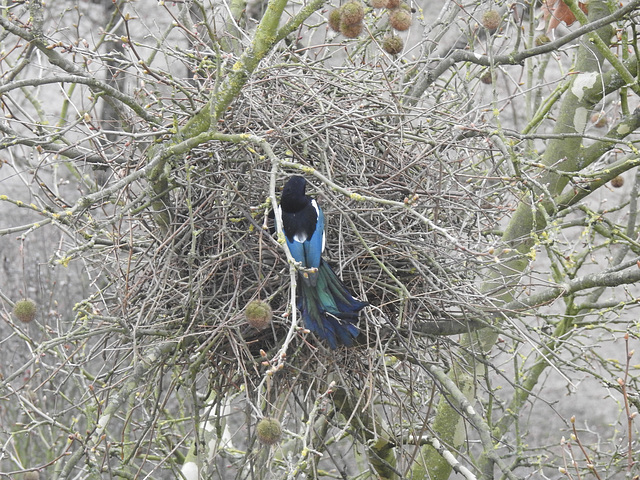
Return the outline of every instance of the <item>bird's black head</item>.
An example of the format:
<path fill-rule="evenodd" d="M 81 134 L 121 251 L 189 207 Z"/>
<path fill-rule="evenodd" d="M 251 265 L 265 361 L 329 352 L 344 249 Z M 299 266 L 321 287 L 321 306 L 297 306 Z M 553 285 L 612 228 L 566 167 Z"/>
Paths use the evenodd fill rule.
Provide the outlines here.
<path fill-rule="evenodd" d="M 305 178 L 301 176 L 295 175 L 290 178 L 284 186 L 281 198 L 281 206 L 284 212 L 297 212 L 303 209 L 311 200 L 305 195 L 306 183 L 307 183 Z"/>

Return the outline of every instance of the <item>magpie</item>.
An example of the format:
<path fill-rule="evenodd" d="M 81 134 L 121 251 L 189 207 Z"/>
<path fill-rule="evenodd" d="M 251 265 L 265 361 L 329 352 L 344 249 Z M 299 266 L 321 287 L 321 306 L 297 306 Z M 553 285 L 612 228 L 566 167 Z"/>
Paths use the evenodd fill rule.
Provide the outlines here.
<path fill-rule="evenodd" d="M 360 332 L 356 325 L 359 311 L 369 304 L 355 299 L 331 268 L 321 257 L 325 247 L 324 214 L 316 201 L 305 194 L 307 182 L 303 176 L 291 176 L 284 186 L 280 203 L 283 228 L 287 245 L 294 259 L 302 264 L 303 270 L 298 270 L 297 307 L 301 312 L 305 327 L 327 342 L 332 350 L 339 345 L 351 346 Z"/>

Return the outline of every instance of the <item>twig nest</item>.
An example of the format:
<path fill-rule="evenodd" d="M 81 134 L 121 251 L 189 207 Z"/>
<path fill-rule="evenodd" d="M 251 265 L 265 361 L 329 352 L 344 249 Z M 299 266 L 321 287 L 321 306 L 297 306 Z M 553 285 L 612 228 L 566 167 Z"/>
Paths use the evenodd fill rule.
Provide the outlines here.
<path fill-rule="evenodd" d="M 268 445 L 273 445 L 279 442 L 282 437 L 282 430 L 280 422 L 276 418 L 265 417 L 259 421 L 256 427 L 257 438 L 262 443 Z"/>
<path fill-rule="evenodd" d="M 13 311 L 14 315 L 16 316 L 18 320 L 24 323 L 28 323 L 32 322 L 35 318 L 37 312 L 37 308 L 35 302 L 30 299 L 23 299 L 16 302 Z"/>

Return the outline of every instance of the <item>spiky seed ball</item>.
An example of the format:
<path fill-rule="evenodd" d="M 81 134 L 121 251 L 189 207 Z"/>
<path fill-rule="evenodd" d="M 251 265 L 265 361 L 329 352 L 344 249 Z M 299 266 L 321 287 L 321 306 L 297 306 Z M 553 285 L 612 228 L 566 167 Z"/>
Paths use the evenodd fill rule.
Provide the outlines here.
<path fill-rule="evenodd" d="M 39 471 L 35 470 L 33 471 L 31 471 L 24 473 L 23 480 L 39 480 L 40 478 Z"/>
<path fill-rule="evenodd" d="M 13 311 L 14 315 L 23 323 L 29 323 L 34 320 L 36 315 L 37 309 L 35 302 L 30 299 L 23 299 L 16 302 Z"/>
<path fill-rule="evenodd" d="M 606 127 L 608 123 L 606 115 L 605 115 L 601 113 L 594 113 L 591 118 L 591 121 L 596 128 L 602 128 Z"/>
<path fill-rule="evenodd" d="M 371 4 L 372 8 L 377 9 L 383 8 L 386 7 L 387 3 L 387 0 L 371 0 Z"/>
<path fill-rule="evenodd" d="M 262 443 L 268 445 L 273 445 L 279 442 L 282 436 L 282 429 L 279 421 L 273 418 L 265 417 L 259 421 L 256 427 L 256 432 L 258 440 Z"/>
<path fill-rule="evenodd" d="M 483 73 L 480 77 L 480 81 L 485 84 L 492 84 L 493 80 L 493 76 L 491 71 L 487 70 L 487 71 Z"/>
<path fill-rule="evenodd" d="M 248 304 L 245 310 L 245 317 L 248 324 L 257 329 L 261 330 L 267 327 L 271 321 L 273 316 L 271 307 L 268 303 L 260 300 L 254 300 Z"/>
<path fill-rule="evenodd" d="M 550 38 L 546 35 L 542 34 L 535 37 L 534 42 L 535 46 L 541 46 L 546 44 L 550 42 Z"/>
<path fill-rule="evenodd" d="M 495 30 L 499 26 L 501 18 L 500 14 L 495 10 L 489 10 L 483 13 L 482 20 L 482 25 L 489 30 Z"/>
<path fill-rule="evenodd" d="M 624 184 L 624 178 L 621 176 L 615 176 L 611 181 L 611 186 L 615 188 L 619 188 L 623 186 Z"/>
<path fill-rule="evenodd" d="M 399 31 L 404 31 L 408 29 L 411 25 L 412 21 L 411 14 L 405 10 L 399 8 L 392 11 L 389 17 L 389 20 L 391 27 Z"/>
<path fill-rule="evenodd" d="M 345 37 L 350 38 L 355 38 L 359 36 L 363 29 L 363 24 L 361 23 L 349 25 L 347 24 L 341 23 L 340 27 L 340 31 Z"/>
<path fill-rule="evenodd" d="M 346 3 L 342 6 L 340 10 L 341 14 L 341 23 L 344 23 L 346 25 L 355 25 L 361 23 L 364 18 L 364 8 L 363 4 L 359 1 L 353 1 L 353 0 Z"/>
<path fill-rule="evenodd" d="M 396 55 L 400 53 L 404 47 L 404 43 L 401 37 L 394 35 L 387 36 L 383 39 L 382 46 L 383 50 L 392 55 Z"/>
<path fill-rule="evenodd" d="M 401 0 L 386 0 L 386 7 L 390 10 L 397 8 L 398 8 L 401 2 Z"/>
<path fill-rule="evenodd" d="M 337 9 L 337 8 L 330 11 L 328 17 L 328 22 L 329 26 L 332 30 L 336 32 L 340 32 L 340 28 L 341 14 L 340 9 Z"/>

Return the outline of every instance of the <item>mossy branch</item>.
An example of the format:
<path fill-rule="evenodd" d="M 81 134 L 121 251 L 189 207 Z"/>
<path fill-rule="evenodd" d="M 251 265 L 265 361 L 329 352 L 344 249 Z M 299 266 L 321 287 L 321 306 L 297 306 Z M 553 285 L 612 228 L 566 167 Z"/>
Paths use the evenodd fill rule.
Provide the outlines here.
<path fill-rule="evenodd" d="M 625 81 L 627 87 L 631 88 L 637 95 L 640 95 L 640 86 L 634 77 L 619 58 L 614 54 L 605 40 L 610 39 L 613 34 L 613 29 L 610 23 L 607 23 L 599 29 L 598 33 L 591 33 L 588 38 L 591 43 L 596 47 L 598 51 L 614 68 Z M 589 20 L 578 4 L 578 0 L 563 0 L 580 23 L 584 25 L 589 25 Z M 609 11 L 608 5 L 604 2 L 589 2 L 590 17 L 596 16 L 602 18 L 606 18 L 606 15 Z M 595 12 L 598 8 L 602 12 Z"/>
<path fill-rule="evenodd" d="M 282 27 L 278 31 L 276 37 L 276 41 L 282 40 L 301 26 L 305 20 L 309 18 L 312 14 L 323 6 L 326 0 L 313 0 L 307 4 Z"/>
<path fill-rule="evenodd" d="M 546 216 L 540 208 L 539 199 L 545 199 L 550 203 L 551 198 L 560 196 L 569 180 L 569 176 L 561 175 L 556 172 L 578 172 L 583 166 L 581 161 L 582 137 L 588 116 L 596 102 L 603 94 L 603 84 L 597 82 L 602 66 L 602 58 L 594 55 L 592 49 L 582 44 L 577 53 L 576 71 L 581 72 L 572 77 L 559 111 L 554 132 L 559 137 L 550 142 L 543 158 L 543 164 L 548 167 L 554 167 L 553 172 L 549 169 L 538 185 L 545 187 L 542 191 L 534 190 L 526 193 L 521 200 L 502 237 L 506 252 L 497 268 L 491 272 L 481 288 L 485 292 L 497 292 L 496 301 L 507 303 L 514 299 L 513 289 L 520 281 L 532 258 L 529 254 L 535 244 L 535 237 L 546 227 Z M 462 447 L 463 436 L 455 437 L 453 433 L 462 428 L 464 420 L 449 402 L 441 400 L 434 422 L 434 430 L 438 436 L 450 440 L 453 448 Z M 451 378 L 456 384 L 462 397 L 470 398 L 474 395 L 475 375 L 483 375 L 485 369 L 474 360 L 473 355 L 468 355 L 465 362 L 453 369 Z M 463 336 L 462 343 L 472 351 L 481 353 L 490 351 L 498 338 L 499 329 L 483 329 Z M 425 452 L 426 463 L 429 467 L 432 478 L 447 478 L 451 470 L 434 450 Z M 604 5 L 595 7 L 592 1 L 589 8 L 592 12 L 589 25 L 603 27 L 608 22 L 600 23 L 611 16 L 603 16 Z M 490 472 L 497 461 L 495 453 L 485 449 L 479 463 L 485 473 Z M 623 73 L 617 72 L 624 82 Z"/>
<path fill-rule="evenodd" d="M 222 118 L 227 108 L 237 96 L 246 83 L 248 79 L 255 70 L 260 62 L 279 40 L 276 34 L 281 17 L 288 0 L 272 0 L 268 3 L 266 11 L 256 30 L 252 43 L 243 53 L 232 69 L 231 73 L 223 84 L 218 92 L 211 101 L 211 126 L 215 129 L 215 123 Z"/>
<path fill-rule="evenodd" d="M 409 103 L 414 104 L 434 82 L 456 64 L 466 62 L 479 65 L 495 67 L 501 65 L 519 65 L 529 58 L 556 51 L 560 48 L 589 33 L 616 22 L 640 7 L 640 0 L 635 0 L 622 7 L 617 9 L 611 14 L 601 18 L 595 19 L 579 28 L 553 41 L 543 45 L 513 53 L 497 55 L 478 55 L 474 52 L 460 49 L 452 52 L 448 57 L 441 61 L 432 69 L 427 70 L 417 81 L 413 83 L 407 95 Z M 619 72 L 625 72 L 626 67 Z"/>
<path fill-rule="evenodd" d="M 279 33 L 278 28 L 282 13 L 287 4 L 287 0 L 271 0 L 268 4 L 267 9 L 255 32 L 252 42 L 244 51 L 237 62 L 233 65 L 232 70 L 220 87 L 213 95 L 206 106 L 195 115 L 181 130 L 180 135 L 184 138 L 199 134 L 210 128 L 215 129 L 218 121 L 222 119 L 226 110 L 242 89 L 261 61 L 288 32 L 287 26 L 295 28 L 323 4 L 323 2 L 313 2 L 313 8 L 303 8 Z"/>
<path fill-rule="evenodd" d="M 76 464 L 80 461 L 83 456 L 90 453 L 94 447 L 102 441 L 102 437 L 110 422 L 128 400 L 138 387 L 143 378 L 148 378 L 149 371 L 157 368 L 161 363 L 160 359 L 166 356 L 175 350 L 177 342 L 167 342 L 151 349 L 143 358 L 139 359 L 130 378 L 123 384 L 117 393 L 110 396 L 109 401 L 105 406 L 100 417 L 97 422 L 96 427 L 86 440 L 86 447 L 77 449 L 66 461 L 62 469 L 58 478 L 62 480 L 70 477 Z"/>
<path fill-rule="evenodd" d="M 288 0 L 271 0 L 268 4 L 267 9 L 258 26 L 251 43 L 244 51 L 220 87 L 214 92 L 207 105 L 193 116 L 185 125 L 175 137 L 179 141 L 199 136 L 210 130 L 214 132 L 217 128 L 217 123 L 222 120 L 227 109 L 238 95 L 258 66 L 260 62 L 286 34 L 296 28 L 318 8 L 322 5 L 323 1 L 316 1 L 302 10 L 278 32 L 279 23 Z M 154 208 L 157 213 L 160 225 L 166 225 L 170 203 L 167 193 L 167 180 L 163 180 L 164 164 L 154 170 L 155 174 L 150 178 L 155 192 L 163 192 Z"/>
<path fill-rule="evenodd" d="M 382 419 L 365 411 L 363 412 L 355 410 L 357 405 L 352 402 L 352 396 L 358 393 L 353 391 L 347 392 L 339 387 L 334 394 L 334 400 L 338 410 L 340 410 L 345 417 L 355 422 L 361 422 L 364 427 L 363 431 L 367 438 L 369 462 L 375 471 L 378 478 L 385 480 L 394 480 L 400 477 L 395 467 L 397 463 L 395 448 L 396 442 L 384 433 L 386 431 Z"/>
<path fill-rule="evenodd" d="M 0 27 L 11 33 L 20 37 L 34 46 L 45 55 L 51 64 L 56 65 L 71 76 L 65 77 L 55 77 L 36 79 L 29 79 L 10 82 L 2 87 L 2 93 L 16 88 L 29 87 L 51 83 L 80 83 L 89 86 L 94 92 L 100 91 L 130 108 L 143 119 L 153 125 L 159 125 L 161 120 L 148 113 L 134 98 L 123 93 L 90 75 L 76 64 L 68 60 L 53 48 L 41 37 L 12 23 L 6 18 L 0 15 Z"/>

